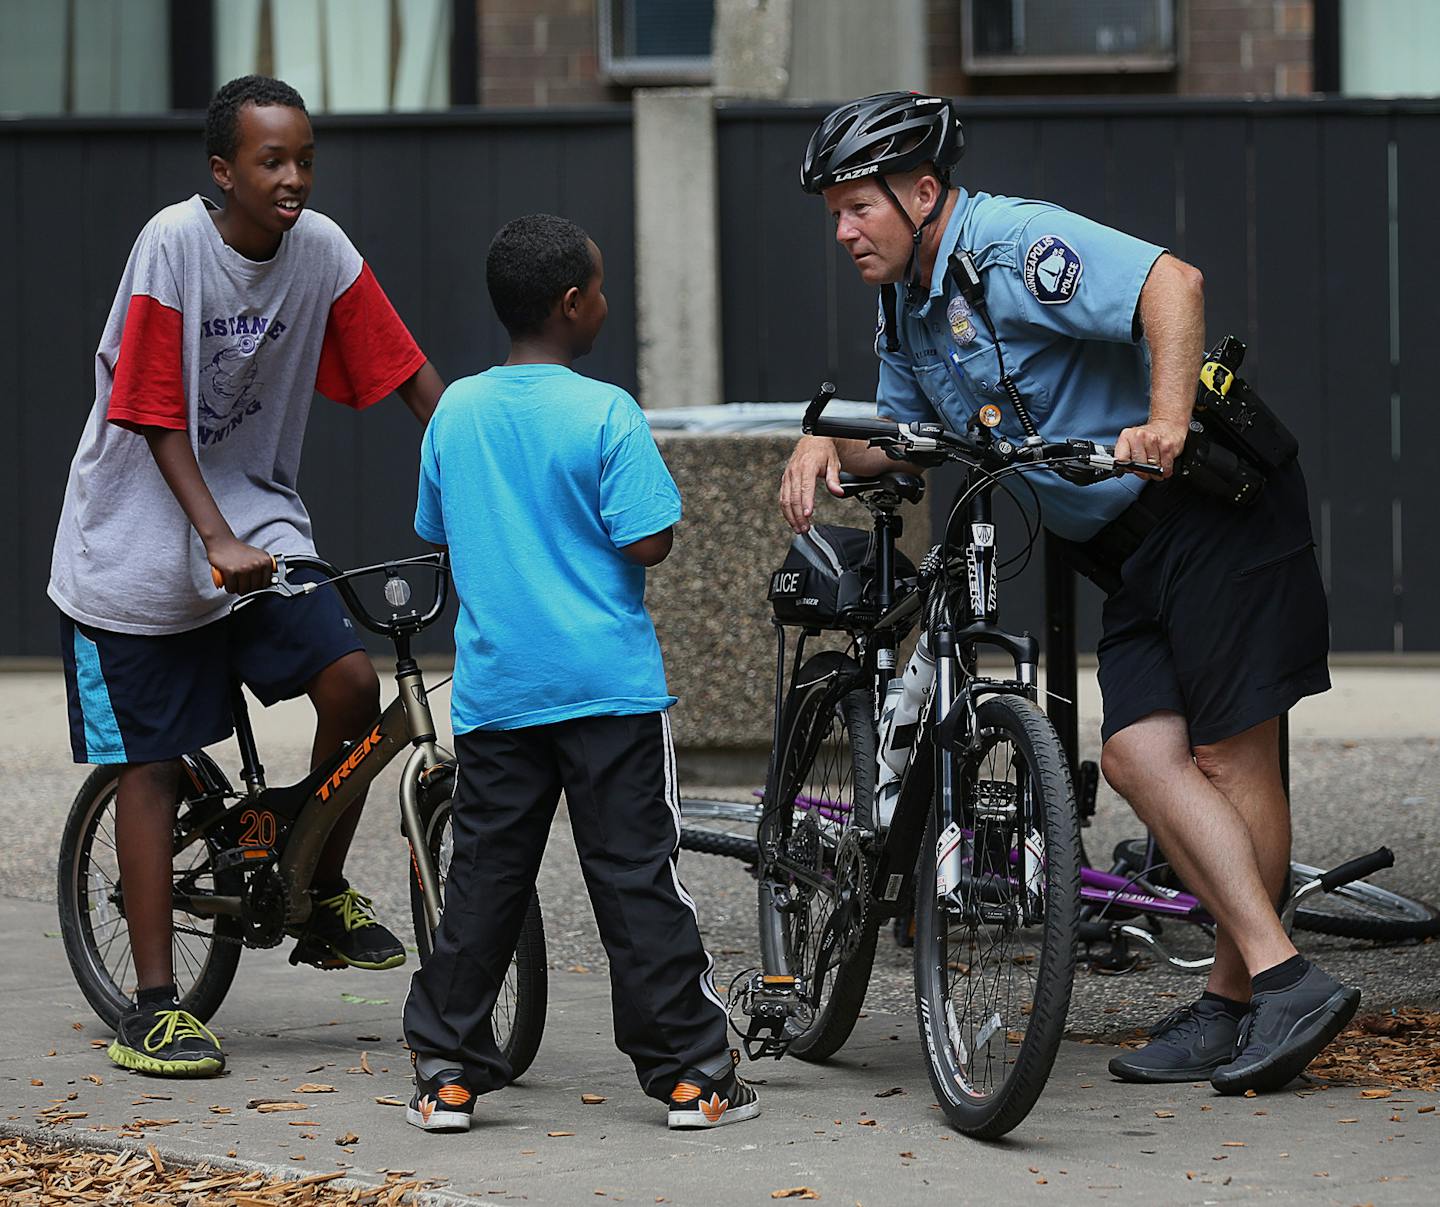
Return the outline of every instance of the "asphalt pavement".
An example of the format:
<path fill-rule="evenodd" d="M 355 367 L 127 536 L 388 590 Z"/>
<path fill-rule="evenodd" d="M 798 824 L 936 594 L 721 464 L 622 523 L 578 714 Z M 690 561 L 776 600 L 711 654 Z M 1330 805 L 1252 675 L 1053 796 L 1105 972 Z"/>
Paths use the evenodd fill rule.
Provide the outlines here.
<path fill-rule="evenodd" d="M 910 1005 L 909 955 L 883 939 L 870 999 L 852 1041 L 826 1066 L 788 1060 L 747 1066 L 765 1105 L 760 1120 L 699 1134 L 669 1134 L 661 1105 L 643 1098 L 610 1033 L 608 977 L 561 813 L 541 881 L 549 941 L 551 997 L 542 1051 L 526 1078 L 485 1101 L 468 1136 L 426 1136 L 404 1125 L 402 1109 L 376 1100 L 408 1098 L 408 1067 L 397 1024 L 409 973 L 327 973 L 289 967 L 283 949 L 245 954 L 235 987 L 214 1021 L 231 1060 L 224 1078 L 192 1083 L 160 1081 L 110 1067 L 102 1049 L 110 1036 L 86 1006 L 65 962 L 54 909 L 54 861 L 64 812 L 84 772 L 69 763 L 63 737 L 64 695 L 58 674 L 0 674 L 0 790 L 0 923 L 8 942 L 0 976 L 6 1042 L 0 1053 L 0 1126 L 71 1144 L 132 1146 L 189 1161 L 241 1162 L 292 1177 L 341 1169 L 357 1182 L 380 1183 L 395 1169 L 435 1180 L 434 1195 L 466 1201 L 768 1203 L 774 1191 L 809 1186 L 826 1202 L 881 1204 L 1054 1195 L 1057 1202 L 1434 1203 L 1440 1178 L 1440 1114 L 1436 1095 L 1413 1092 L 1366 1100 L 1357 1088 L 1304 1083 L 1259 1100 L 1219 1098 L 1206 1086 L 1128 1087 L 1105 1074 L 1110 1048 L 1096 1039 L 1129 1034 L 1199 989 L 1193 980 L 1152 967 L 1121 977 L 1081 974 L 1066 1043 L 1040 1105 L 1006 1141 L 983 1145 L 953 1133 L 933 1103 Z M 1440 897 L 1440 670 L 1338 668 L 1336 692 L 1296 711 L 1293 767 L 1298 855 L 1322 864 L 1388 841 L 1401 860 L 1384 881 L 1410 895 Z M 1307 938 L 1302 949 L 1365 988 L 1366 1008 L 1440 1004 L 1440 945 L 1388 947 Z M 681 870 L 697 901 L 721 982 L 755 960 L 753 883 L 733 860 L 687 855 Z M 397 832 L 393 772 L 377 783 L 350 861 L 351 876 L 398 931 L 407 917 L 404 845 Z M 302 705 L 258 714 L 262 753 L 276 783 L 304 769 L 307 724 Z M 1112 797 L 1086 838 L 1095 853 L 1135 827 Z M 305 1110 L 264 1112 L 246 1106 L 254 1098 L 294 1098 Z"/>

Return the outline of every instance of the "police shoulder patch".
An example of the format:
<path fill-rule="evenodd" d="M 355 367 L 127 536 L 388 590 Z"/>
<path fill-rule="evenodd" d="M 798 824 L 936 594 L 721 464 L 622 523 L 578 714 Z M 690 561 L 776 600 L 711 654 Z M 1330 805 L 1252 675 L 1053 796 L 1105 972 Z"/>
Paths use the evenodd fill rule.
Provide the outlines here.
<path fill-rule="evenodd" d="M 1023 267 L 1023 278 L 1027 289 L 1043 304 L 1064 304 L 1075 295 L 1083 270 L 1083 263 L 1078 253 L 1057 235 L 1045 235 L 1034 242 L 1026 254 Z"/>

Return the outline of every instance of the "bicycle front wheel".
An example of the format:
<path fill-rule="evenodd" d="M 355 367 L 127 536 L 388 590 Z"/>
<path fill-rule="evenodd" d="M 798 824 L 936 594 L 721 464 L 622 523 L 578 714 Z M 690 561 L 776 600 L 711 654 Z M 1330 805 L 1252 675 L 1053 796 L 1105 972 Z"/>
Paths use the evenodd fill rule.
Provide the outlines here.
<path fill-rule="evenodd" d="M 877 921 L 868 906 L 868 862 L 863 843 L 870 814 L 875 772 L 875 735 L 870 695 L 859 686 L 859 668 L 843 655 L 828 651 L 806 661 L 782 712 L 781 734 L 766 787 L 758 833 L 761 862 L 759 890 L 759 932 L 765 972 L 804 977 L 808 1016 L 791 1020 L 789 1053 L 810 1061 L 823 1060 L 839 1049 L 851 1034 L 865 997 L 875 950 Z"/>
<path fill-rule="evenodd" d="M 80 989 L 100 1019 L 114 1030 L 122 1015 L 132 1010 L 136 979 L 118 863 L 115 816 L 118 766 L 100 766 L 91 772 L 73 802 L 62 833 L 57 880 L 58 911 L 65 952 Z M 222 1002 L 234 978 L 243 946 L 238 918 L 196 915 L 175 909 L 172 949 L 173 971 L 181 1008 L 207 1022 Z M 239 870 L 216 872 L 212 862 L 224 843 L 214 836 L 190 843 L 175 853 L 173 876 L 177 893 L 184 893 L 192 902 L 208 895 L 236 896 L 242 887 Z M 223 810 L 218 799 L 186 796 L 183 786 L 177 804 L 177 833 L 197 820 L 195 811 Z"/>
<path fill-rule="evenodd" d="M 1296 909 L 1294 924 L 1299 929 L 1340 937 L 1385 941 L 1417 940 L 1440 934 L 1440 910 L 1428 903 L 1409 898 L 1363 881 L 1343 885 L 1329 893 L 1316 893 Z M 1291 863 L 1291 884 L 1299 885 L 1319 877 L 1326 870 L 1299 863 Z"/>
<path fill-rule="evenodd" d="M 1073 981 L 1079 910 L 1079 828 L 1068 765 L 1052 725 L 1031 701 L 1010 695 L 986 699 L 977 710 L 980 753 L 957 756 L 955 781 L 959 810 L 959 862 L 947 864 L 955 882 L 937 886 L 937 832 L 933 814 L 923 842 L 916 884 L 915 977 L 919 1028 L 936 1098 L 956 1129 L 982 1139 L 1007 1134 L 1026 1117 L 1042 1092 L 1061 1042 Z"/>
<path fill-rule="evenodd" d="M 528 1070 L 538 1052 L 544 1028 L 548 994 L 545 935 L 538 893 L 532 893 L 516 948 L 491 1015 L 496 1043 L 510 1065 L 516 1080 Z M 433 865 L 438 877 L 442 901 L 453 852 L 452 805 L 453 777 L 437 784 L 422 804 L 422 821 Z M 412 915 L 419 959 L 423 965 L 434 946 L 422 890 L 412 860 L 410 887 Z"/>

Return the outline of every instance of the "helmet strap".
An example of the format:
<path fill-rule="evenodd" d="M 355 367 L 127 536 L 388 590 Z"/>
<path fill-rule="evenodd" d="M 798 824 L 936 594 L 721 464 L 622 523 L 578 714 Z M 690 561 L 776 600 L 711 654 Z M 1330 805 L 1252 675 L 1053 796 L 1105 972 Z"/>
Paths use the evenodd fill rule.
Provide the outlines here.
<path fill-rule="evenodd" d="M 909 305 L 919 304 L 928 292 L 920 278 L 920 246 L 925 229 L 943 213 L 948 198 L 951 186 L 942 179 L 940 196 L 925 218 L 917 226 L 891 188 L 885 176 L 879 175 L 876 179 L 881 188 L 899 211 L 912 230 L 912 247 L 906 270 L 906 300 Z"/>

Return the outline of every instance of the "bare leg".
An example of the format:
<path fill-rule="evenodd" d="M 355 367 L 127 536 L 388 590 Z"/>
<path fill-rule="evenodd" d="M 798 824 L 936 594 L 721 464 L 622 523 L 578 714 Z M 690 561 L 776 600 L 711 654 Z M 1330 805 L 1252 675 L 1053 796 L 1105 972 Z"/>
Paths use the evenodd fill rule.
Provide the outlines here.
<path fill-rule="evenodd" d="M 1288 834 L 1288 810 L 1282 797 L 1269 790 L 1261 749 L 1265 725 L 1203 750 L 1214 781 L 1197 765 L 1183 717 L 1173 712 L 1156 712 L 1115 735 L 1106 744 L 1101 756 L 1105 776 L 1157 837 L 1177 872 L 1216 919 L 1227 945 L 1218 948 L 1209 988 L 1234 1000 L 1248 1001 L 1250 977 L 1297 954 L 1279 921 L 1273 904 L 1278 884 L 1269 887 L 1258 851 L 1265 846 L 1264 869 L 1270 870 L 1282 854 L 1269 849 L 1278 833 Z M 1273 727 L 1269 735 L 1278 786 L 1278 764 Z M 1282 855 L 1288 861 L 1288 840 Z"/>
<path fill-rule="evenodd" d="M 116 802 L 116 850 L 124 893 L 124 908 L 139 989 L 157 988 L 173 983 L 172 927 L 173 831 L 180 766 L 178 761 L 126 765 L 120 772 Z"/>
<path fill-rule="evenodd" d="M 379 682 L 368 656 L 357 650 L 328 665 L 306 685 L 306 691 L 316 711 L 316 732 L 312 755 L 312 768 L 333 754 L 343 742 L 360 739 L 379 715 Z M 345 859 L 359 820 L 364 801 L 362 796 L 339 818 L 320 856 L 315 875 L 318 883 L 333 883 L 342 879 Z"/>
<path fill-rule="evenodd" d="M 1285 795 L 1279 760 L 1278 717 L 1221 742 L 1195 749 L 1196 764 L 1211 783 L 1235 808 L 1247 825 L 1268 900 L 1276 903 L 1284 887 L 1290 859 L 1291 837 L 1289 802 Z M 1217 930 L 1216 960 L 1207 989 L 1242 1002 L 1249 999 L 1249 978 L 1255 970 L 1248 970 L 1237 946 L 1224 926 Z"/>

